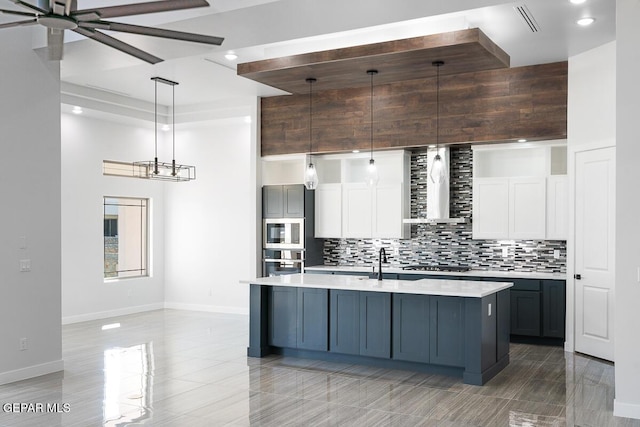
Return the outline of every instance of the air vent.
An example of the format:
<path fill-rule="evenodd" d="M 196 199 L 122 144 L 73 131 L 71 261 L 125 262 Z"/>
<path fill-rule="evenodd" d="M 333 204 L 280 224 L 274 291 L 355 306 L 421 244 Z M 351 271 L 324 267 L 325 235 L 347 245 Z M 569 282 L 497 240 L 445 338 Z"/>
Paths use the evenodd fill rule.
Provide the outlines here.
<path fill-rule="evenodd" d="M 535 19 L 532 14 L 529 10 L 526 5 L 522 5 L 518 6 L 514 6 L 514 9 L 528 28 L 534 33 L 541 31 Z"/>

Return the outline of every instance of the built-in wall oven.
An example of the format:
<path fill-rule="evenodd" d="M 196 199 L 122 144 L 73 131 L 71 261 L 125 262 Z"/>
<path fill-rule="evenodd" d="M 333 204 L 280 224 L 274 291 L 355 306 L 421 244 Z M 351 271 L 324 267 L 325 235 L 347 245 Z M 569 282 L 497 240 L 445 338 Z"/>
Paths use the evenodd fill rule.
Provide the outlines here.
<path fill-rule="evenodd" d="M 304 251 L 300 249 L 264 249 L 263 254 L 263 275 L 266 277 L 276 276 L 289 274 L 302 273 L 304 266 Z"/>
<path fill-rule="evenodd" d="M 277 219 L 269 218 L 264 220 L 263 239 L 263 249 L 304 249 L 304 218 L 287 218 Z"/>

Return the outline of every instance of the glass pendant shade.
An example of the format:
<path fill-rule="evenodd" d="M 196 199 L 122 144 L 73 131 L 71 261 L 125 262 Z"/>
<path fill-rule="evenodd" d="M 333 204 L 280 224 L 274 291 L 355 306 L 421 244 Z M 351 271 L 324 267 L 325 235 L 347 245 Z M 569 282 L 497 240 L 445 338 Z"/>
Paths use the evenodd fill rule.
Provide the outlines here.
<path fill-rule="evenodd" d="M 318 183 L 318 177 L 316 169 L 314 163 L 310 162 L 307 167 L 305 173 L 305 179 L 304 183 L 305 187 L 309 190 L 316 190 Z"/>
<path fill-rule="evenodd" d="M 444 161 L 439 153 L 435 154 L 431 167 L 431 170 L 429 174 L 430 180 L 431 178 L 432 183 L 437 184 L 443 183 L 445 181 L 447 174 L 445 161 Z"/>
<path fill-rule="evenodd" d="M 366 178 L 366 184 L 370 186 L 376 186 L 379 180 L 378 170 L 374 159 L 370 159 L 367 167 Z"/>

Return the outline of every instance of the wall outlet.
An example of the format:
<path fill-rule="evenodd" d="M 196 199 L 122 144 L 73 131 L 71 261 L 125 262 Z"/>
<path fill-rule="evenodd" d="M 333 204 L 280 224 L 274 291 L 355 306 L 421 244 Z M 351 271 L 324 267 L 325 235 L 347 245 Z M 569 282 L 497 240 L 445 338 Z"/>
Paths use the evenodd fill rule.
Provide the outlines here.
<path fill-rule="evenodd" d="M 346 251 L 346 255 L 351 255 L 351 248 L 349 247 L 347 247 L 345 253 Z"/>
<path fill-rule="evenodd" d="M 20 272 L 30 272 L 31 270 L 31 260 L 29 259 L 22 259 L 19 261 L 20 265 Z"/>
<path fill-rule="evenodd" d="M 559 259 L 560 257 L 560 251 L 558 250 L 554 250 L 553 255 L 554 259 Z"/>
<path fill-rule="evenodd" d="M 24 351 L 28 349 L 28 343 L 27 338 L 20 338 L 19 343 L 19 349 L 20 351 Z"/>
<path fill-rule="evenodd" d="M 503 258 L 507 258 L 508 256 L 508 248 L 506 247 L 502 247 L 502 256 Z"/>
<path fill-rule="evenodd" d="M 396 246 L 393 250 L 393 255 L 397 257 L 398 255 L 399 257 L 399 248 L 397 247 Z"/>
<path fill-rule="evenodd" d="M 19 241 L 19 248 L 22 249 L 26 249 L 28 248 L 27 241 L 27 237 L 25 236 L 20 236 Z"/>

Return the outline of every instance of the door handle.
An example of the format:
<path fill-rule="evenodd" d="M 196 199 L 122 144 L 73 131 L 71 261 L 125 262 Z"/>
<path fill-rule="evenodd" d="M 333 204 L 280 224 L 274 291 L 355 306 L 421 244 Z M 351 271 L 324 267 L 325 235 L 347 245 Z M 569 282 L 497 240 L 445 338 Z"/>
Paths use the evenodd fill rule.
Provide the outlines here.
<path fill-rule="evenodd" d="M 581 280 L 581 274 L 574 274 L 574 279 L 579 280 Z"/>

